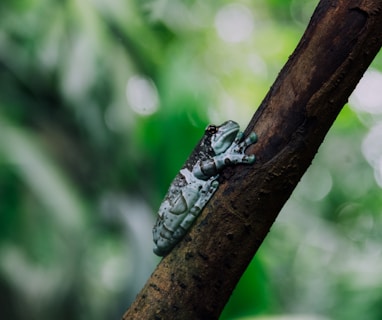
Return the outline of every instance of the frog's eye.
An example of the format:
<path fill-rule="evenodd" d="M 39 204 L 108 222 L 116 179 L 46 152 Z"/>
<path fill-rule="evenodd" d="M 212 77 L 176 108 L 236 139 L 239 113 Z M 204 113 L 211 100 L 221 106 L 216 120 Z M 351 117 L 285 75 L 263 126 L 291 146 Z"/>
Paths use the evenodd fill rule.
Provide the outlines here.
<path fill-rule="evenodd" d="M 207 132 L 211 134 L 215 134 L 218 130 L 217 126 L 213 125 L 209 125 L 206 130 Z"/>

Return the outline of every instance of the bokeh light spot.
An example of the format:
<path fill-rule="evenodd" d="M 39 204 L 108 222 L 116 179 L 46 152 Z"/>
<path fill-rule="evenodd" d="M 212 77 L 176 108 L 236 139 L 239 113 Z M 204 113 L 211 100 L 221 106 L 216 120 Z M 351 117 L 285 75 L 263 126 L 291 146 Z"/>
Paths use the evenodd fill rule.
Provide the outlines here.
<path fill-rule="evenodd" d="M 150 115 L 157 111 L 159 103 L 159 100 L 157 90 L 153 82 L 149 79 L 145 77 L 139 75 L 135 75 L 130 78 L 127 83 L 126 90 L 126 95 L 128 103 L 132 110 L 139 114 L 144 115 Z"/>
<path fill-rule="evenodd" d="M 240 4 L 229 4 L 224 6 L 220 9 L 216 15 L 215 20 L 215 26 L 219 36 L 223 41 L 234 43 L 238 43 L 248 39 L 251 35 L 254 28 L 254 21 L 253 16 L 251 12 L 247 7 Z"/>
<path fill-rule="evenodd" d="M 377 183 L 382 187 L 382 124 L 378 124 L 373 127 L 365 138 L 362 144 L 362 151 L 366 159 L 374 169 L 374 172 Z"/>
<path fill-rule="evenodd" d="M 374 114 L 382 113 L 382 96 L 380 92 L 382 87 L 382 73 L 375 70 L 370 70 L 365 73 L 363 77 L 360 81 L 352 94 L 349 99 L 350 105 L 359 111 L 362 111 Z"/>

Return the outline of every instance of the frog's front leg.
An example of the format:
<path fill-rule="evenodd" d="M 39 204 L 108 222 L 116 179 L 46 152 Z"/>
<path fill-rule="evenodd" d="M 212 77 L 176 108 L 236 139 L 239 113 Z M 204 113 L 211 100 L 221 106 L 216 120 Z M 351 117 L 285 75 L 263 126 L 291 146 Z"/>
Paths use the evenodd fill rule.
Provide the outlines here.
<path fill-rule="evenodd" d="M 224 168 L 229 165 L 241 163 L 248 164 L 252 164 L 255 160 L 255 155 L 249 155 L 245 154 L 246 148 L 257 141 L 257 136 L 253 131 L 243 142 L 243 133 L 239 132 L 235 139 L 229 147 L 222 153 L 218 154 L 211 158 L 206 160 L 200 161 L 195 165 L 193 169 L 193 173 L 197 178 L 201 179 L 206 180 L 210 177 L 217 174 Z"/>
<path fill-rule="evenodd" d="M 199 195 L 198 199 L 189 211 L 183 220 L 180 224 L 178 229 L 174 232 L 173 237 L 178 239 L 182 238 L 187 231 L 191 226 L 202 210 L 218 188 L 219 184 L 217 180 L 218 176 L 212 176 L 209 180 L 205 181 Z"/>

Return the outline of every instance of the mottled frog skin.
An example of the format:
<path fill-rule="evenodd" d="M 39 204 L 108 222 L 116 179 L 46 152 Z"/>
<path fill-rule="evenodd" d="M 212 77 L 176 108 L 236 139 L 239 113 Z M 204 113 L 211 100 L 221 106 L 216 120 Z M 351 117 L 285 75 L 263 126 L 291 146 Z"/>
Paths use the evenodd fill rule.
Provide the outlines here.
<path fill-rule="evenodd" d="M 181 240 L 217 189 L 219 185 L 218 178 L 221 171 L 227 166 L 241 163 L 250 164 L 255 161 L 255 155 L 246 155 L 244 152 L 247 147 L 257 141 L 257 135 L 252 132 L 245 140 L 237 122 L 229 120 L 219 126 L 212 125 L 208 126 L 203 137 L 187 161 L 173 181 L 159 209 L 158 215 L 158 219 L 153 229 L 154 253 L 160 256 L 166 255 Z"/>

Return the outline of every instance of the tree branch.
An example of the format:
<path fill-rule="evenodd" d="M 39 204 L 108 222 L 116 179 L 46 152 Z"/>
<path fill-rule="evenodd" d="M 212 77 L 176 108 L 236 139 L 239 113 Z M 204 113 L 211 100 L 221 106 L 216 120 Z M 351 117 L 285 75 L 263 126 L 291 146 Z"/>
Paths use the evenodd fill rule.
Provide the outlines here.
<path fill-rule="evenodd" d="M 259 142 L 249 148 L 248 153 L 255 153 L 258 161 L 252 166 L 239 166 L 226 169 L 223 173 L 221 185 L 188 234 L 158 266 L 122 319 L 217 319 L 239 279 L 262 242 L 278 214 L 309 165 L 333 122 L 363 74 L 381 47 L 382 41 L 382 0 L 322 0 L 316 8 L 308 27 L 296 49 L 284 67 L 247 128 L 246 132 L 255 131 L 259 137 Z"/>

